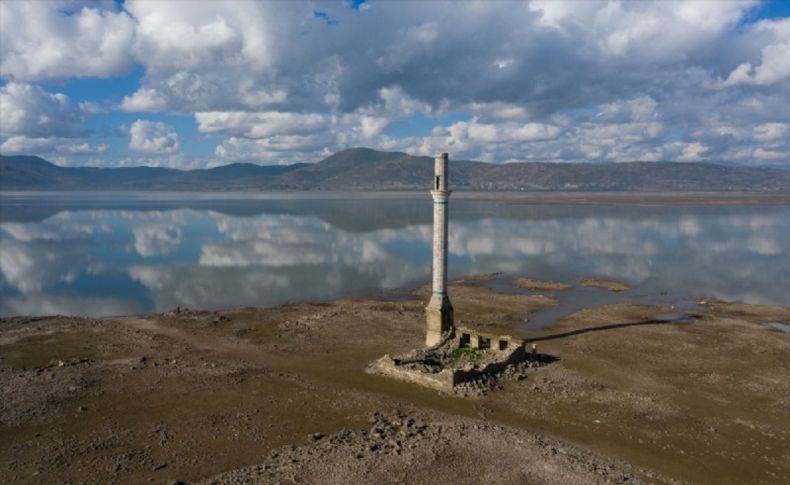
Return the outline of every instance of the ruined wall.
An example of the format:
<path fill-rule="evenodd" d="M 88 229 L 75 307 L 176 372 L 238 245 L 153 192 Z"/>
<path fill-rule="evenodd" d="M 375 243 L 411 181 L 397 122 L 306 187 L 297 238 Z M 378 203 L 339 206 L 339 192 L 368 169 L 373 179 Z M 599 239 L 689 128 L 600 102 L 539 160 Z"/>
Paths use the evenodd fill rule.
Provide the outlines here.
<path fill-rule="evenodd" d="M 448 369 L 443 370 L 437 373 L 425 373 L 398 366 L 392 358 L 386 355 L 375 361 L 368 367 L 367 371 L 405 381 L 411 382 L 440 391 L 451 393 L 454 385 L 454 372 Z"/>

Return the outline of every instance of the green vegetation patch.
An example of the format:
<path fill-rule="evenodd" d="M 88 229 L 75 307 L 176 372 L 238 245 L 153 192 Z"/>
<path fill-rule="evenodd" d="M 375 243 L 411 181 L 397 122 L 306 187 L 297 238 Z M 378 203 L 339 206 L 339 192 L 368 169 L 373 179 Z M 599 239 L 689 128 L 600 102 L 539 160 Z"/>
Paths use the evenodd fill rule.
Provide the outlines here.
<path fill-rule="evenodd" d="M 485 351 L 479 349 L 475 349 L 467 347 L 462 347 L 453 351 L 450 355 L 448 361 L 449 364 L 454 365 L 461 361 L 468 361 L 474 364 L 479 363 L 483 358 Z"/>

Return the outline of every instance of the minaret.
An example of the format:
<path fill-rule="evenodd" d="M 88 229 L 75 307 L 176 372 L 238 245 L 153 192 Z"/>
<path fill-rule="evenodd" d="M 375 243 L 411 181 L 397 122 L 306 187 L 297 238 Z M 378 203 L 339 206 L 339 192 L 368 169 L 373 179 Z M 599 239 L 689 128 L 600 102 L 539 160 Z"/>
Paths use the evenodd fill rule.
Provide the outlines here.
<path fill-rule="evenodd" d="M 440 153 L 435 156 L 435 177 L 431 193 L 433 200 L 434 213 L 433 240 L 433 271 L 432 296 L 426 308 L 426 346 L 432 346 L 439 343 L 443 335 L 453 330 L 453 309 L 447 294 L 447 233 L 448 229 L 447 206 L 451 191 L 448 190 L 447 175 L 448 153 Z"/>

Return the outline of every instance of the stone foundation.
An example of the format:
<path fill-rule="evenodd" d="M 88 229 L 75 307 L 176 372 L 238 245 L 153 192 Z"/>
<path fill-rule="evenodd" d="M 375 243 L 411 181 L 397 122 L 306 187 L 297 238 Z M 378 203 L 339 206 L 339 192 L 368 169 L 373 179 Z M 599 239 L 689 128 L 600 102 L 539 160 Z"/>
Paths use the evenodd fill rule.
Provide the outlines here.
<path fill-rule="evenodd" d="M 479 394 L 497 386 L 500 379 L 507 377 L 519 378 L 524 376 L 527 369 L 541 366 L 555 359 L 549 356 L 527 352 L 523 341 L 508 335 L 488 334 L 465 328 L 458 328 L 444 335 L 438 345 L 413 351 L 405 355 L 393 357 L 386 355 L 368 365 L 367 372 L 381 375 L 421 385 L 441 392 L 465 395 Z"/>
<path fill-rule="evenodd" d="M 426 319 L 426 347 L 432 347 L 439 344 L 442 340 L 444 335 L 452 331 L 454 325 L 453 308 L 448 297 L 446 296 L 433 295 L 425 309 Z"/>

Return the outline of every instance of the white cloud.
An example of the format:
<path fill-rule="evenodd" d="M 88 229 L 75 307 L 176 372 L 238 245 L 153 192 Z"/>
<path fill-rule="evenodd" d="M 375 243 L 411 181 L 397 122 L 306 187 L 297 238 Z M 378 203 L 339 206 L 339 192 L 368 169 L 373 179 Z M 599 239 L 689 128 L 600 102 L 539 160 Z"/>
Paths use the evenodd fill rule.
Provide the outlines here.
<path fill-rule="evenodd" d="M 471 140 L 481 142 L 516 141 L 532 141 L 554 139 L 559 135 L 560 131 L 559 127 L 541 123 L 528 123 L 521 125 L 517 124 L 503 123 L 496 125 L 494 124 L 474 122 L 470 123 L 461 122 L 454 126 L 461 127 L 465 127 L 468 131 L 468 135 Z"/>
<path fill-rule="evenodd" d="M 0 144 L 0 152 L 8 154 L 40 154 L 55 153 L 65 155 L 95 155 L 107 153 L 109 150 L 109 146 L 105 144 L 92 145 L 86 142 L 78 142 L 71 139 L 55 137 L 41 138 L 30 138 L 23 136 L 14 136 L 9 138 Z"/>
<path fill-rule="evenodd" d="M 313 136 L 285 135 L 256 140 L 236 137 L 231 137 L 216 147 L 214 155 L 219 159 L 218 165 L 238 161 L 253 161 L 257 163 L 266 165 L 287 164 L 315 160 L 304 158 L 304 153 L 316 152 L 319 158 L 321 148 L 332 141 Z"/>
<path fill-rule="evenodd" d="M 765 149 L 758 146 L 753 153 L 753 157 L 761 161 L 768 161 L 781 160 L 787 162 L 790 158 L 790 150 L 782 151 Z"/>
<path fill-rule="evenodd" d="M 297 113 L 275 112 L 196 112 L 195 117 L 199 131 L 207 133 L 222 133 L 234 136 L 241 136 L 249 138 L 263 138 L 280 135 L 307 133 L 315 131 L 326 126 L 328 122 L 327 117 L 314 113 L 303 114 Z"/>
<path fill-rule="evenodd" d="M 430 103 L 421 101 L 405 93 L 401 87 L 397 86 L 390 86 L 379 89 L 377 94 L 379 99 L 383 102 L 383 107 L 374 110 L 377 112 L 383 112 L 390 116 L 409 116 L 416 113 L 429 114 L 433 111 Z"/>
<path fill-rule="evenodd" d="M 389 120 L 383 117 L 367 116 L 361 116 L 360 121 L 361 137 L 369 139 L 381 133 L 383 129 L 388 125 Z"/>
<path fill-rule="evenodd" d="M 6 1 L 0 3 L 0 69 L 4 77 L 20 80 L 42 80 L 58 78 L 98 76 L 105 77 L 120 74 L 131 68 L 132 58 L 130 47 L 135 31 L 135 23 L 127 13 L 80 5 L 70 1 Z"/>
<path fill-rule="evenodd" d="M 158 91 L 150 88 L 141 88 L 131 95 L 124 97 L 120 107 L 123 111 L 138 112 L 154 112 L 163 110 L 167 107 L 167 102 L 164 95 Z"/>
<path fill-rule="evenodd" d="M 14 110 L 2 108 L 3 137 L 3 148 L 39 145 L 40 150 L 70 155 L 53 137 L 78 137 L 85 116 L 111 109 L 143 113 L 164 112 L 193 115 L 199 131 L 218 135 L 215 157 L 224 161 L 250 159 L 272 162 L 316 160 L 335 150 L 360 145 L 419 153 L 448 149 L 456 157 L 487 160 L 608 161 L 676 159 L 782 163 L 779 155 L 788 151 L 786 131 L 776 127 L 790 124 L 788 86 L 790 75 L 790 19 L 750 19 L 757 1 L 647 2 L 428 2 L 407 10 L 392 2 L 374 2 L 358 12 L 343 2 L 321 4 L 334 25 L 316 18 L 311 2 L 268 2 L 142 1 L 82 3 L 74 2 L 2 2 L 2 75 L 17 91 Z M 67 98 L 15 81 L 115 75 L 127 72 L 136 61 L 145 71 L 137 87 L 119 99 L 82 101 L 77 110 L 69 107 Z M 129 146 L 146 154 L 172 155 L 170 159 L 149 162 L 179 166 L 180 139 L 173 128 L 150 125 Z M 424 134 L 395 136 L 403 124 L 425 130 Z M 74 152 L 102 150 L 83 141 L 71 147 Z"/>
<path fill-rule="evenodd" d="M 131 0 L 124 6 L 137 20 L 137 36 L 135 40 L 136 55 L 155 71 L 175 71 L 201 68 L 212 63 L 226 64 L 249 63 L 249 70 L 260 72 L 271 64 L 272 52 L 269 28 L 276 19 L 265 7 L 247 4 L 231 4 L 216 2 L 149 1 Z"/>
<path fill-rule="evenodd" d="M 156 122 L 144 120 L 138 120 L 133 123 L 129 129 L 130 139 L 129 148 L 136 151 L 153 154 L 173 154 L 179 152 L 180 148 L 180 138 L 171 126 L 161 122 Z"/>
<path fill-rule="evenodd" d="M 627 56 L 654 61 L 665 61 L 680 60 L 694 54 L 701 48 L 710 47 L 726 30 L 735 26 L 744 13 L 757 4 L 758 0 L 735 2 L 727 0 L 699 2 L 559 2 L 549 1 L 530 1 L 529 8 L 540 15 L 540 22 L 593 47 L 605 56 L 623 57 Z"/>
<path fill-rule="evenodd" d="M 681 155 L 676 159 L 679 161 L 698 161 L 703 159 L 703 157 L 708 150 L 706 146 L 701 143 L 697 142 L 685 144 L 683 145 Z"/>
<path fill-rule="evenodd" d="M 271 86 L 270 70 L 280 49 L 288 44 L 287 36 L 274 37 L 287 26 L 295 28 L 288 13 L 295 8 L 288 4 L 271 5 L 258 2 L 209 2 L 161 1 L 153 2 L 130 0 L 123 5 L 137 21 L 135 36 L 130 48 L 137 60 L 147 67 L 147 84 L 123 100 L 122 108 L 131 111 L 152 111 L 167 110 L 183 112 L 222 109 L 257 109 L 284 101 L 287 96 L 286 90 Z"/>
<path fill-rule="evenodd" d="M 767 142 L 790 138 L 790 124 L 784 123 L 766 123 L 756 126 L 754 129 L 754 138 L 762 142 Z"/>
<path fill-rule="evenodd" d="M 73 136 L 81 134 L 82 130 L 79 126 L 81 115 L 79 111 L 72 108 L 67 95 L 60 93 L 50 93 L 37 86 L 21 83 L 11 82 L 0 88 L 0 134 L 7 136 L 48 137 L 57 136 Z"/>
<path fill-rule="evenodd" d="M 762 49 L 761 64 L 754 66 L 749 62 L 741 64 L 730 73 L 726 80 L 720 83 L 720 87 L 728 87 L 743 84 L 768 85 L 790 78 L 790 47 L 790 43 L 784 43 L 766 46 Z"/>

